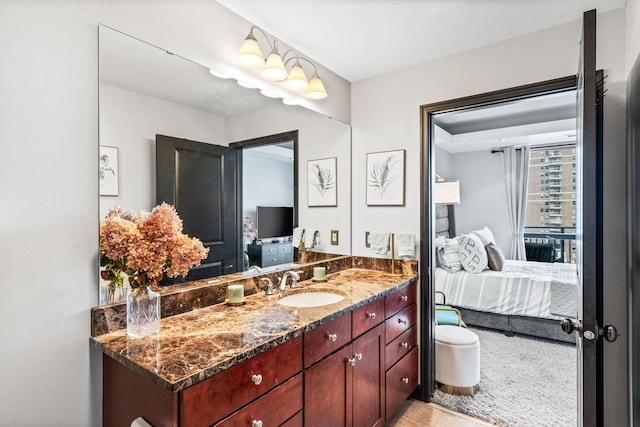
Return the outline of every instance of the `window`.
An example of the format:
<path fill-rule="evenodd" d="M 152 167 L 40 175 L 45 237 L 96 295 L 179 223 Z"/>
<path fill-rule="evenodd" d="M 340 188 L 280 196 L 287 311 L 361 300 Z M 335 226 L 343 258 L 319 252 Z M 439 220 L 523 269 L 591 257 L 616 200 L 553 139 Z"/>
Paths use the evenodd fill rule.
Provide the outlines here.
<path fill-rule="evenodd" d="M 562 205 L 570 202 L 575 207 L 576 191 L 575 183 L 576 169 L 576 156 L 574 146 L 556 147 L 549 149 L 532 149 L 529 167 L 532 171 L 529 175 L 527 209 L 525 221 L 525 233 L 527 228 L 539 231 L 547 227 L 575 227 L 575 212 L 571 215 L 562 213 Z M 550 216 L 550 207 L 552 211 Z"/>

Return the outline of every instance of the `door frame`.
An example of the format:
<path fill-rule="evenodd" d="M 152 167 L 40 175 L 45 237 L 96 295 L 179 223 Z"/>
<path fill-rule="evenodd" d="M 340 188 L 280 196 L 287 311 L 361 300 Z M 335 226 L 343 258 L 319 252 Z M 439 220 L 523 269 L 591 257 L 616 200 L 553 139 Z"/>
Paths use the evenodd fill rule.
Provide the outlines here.
<path fill-rule="evenodd" d="M 420 106 L 420 265 L 420 289 L 419 296 L 421 311 L 420 341 L 421 345 L 420 366 L 420 385 L 414 394 L 415 398 L 430 403 L 435 390 L 435 321 L 434 296 L 435 253 L 433 247 L 435 216 L 433 207 L 433 185 L 435 178 L 433 159 L 434 144 L 432 128 L 434 115 L 443 113 L 499 104 L 510 101 L 519 100 L 554 93 L 577 89 L 577 75 L 563 77 L 505 89 L 423 105 Z"/>
<path fill-rule="evenodd" d="M 237 150 L 237 162 L 236 167 L 239 172 L 237 178 L 237 204 L 238 220 L 237 257 L 236 261 L 238 266 L 243 265 L 243 183 L 242 179 L 243 171 L 243 150 L 247 148 L 254 148 L 260 146 L 276 144 L 291 140 L 293 141 L 294 161 L 293 169 L 294 215 L 293 214 L 294 227 L 298 226 L 298 214 L 299 210 L 298 199 L 299 142 L 299 130 L 289 131 L 230 143 L 229 147 Z"/>

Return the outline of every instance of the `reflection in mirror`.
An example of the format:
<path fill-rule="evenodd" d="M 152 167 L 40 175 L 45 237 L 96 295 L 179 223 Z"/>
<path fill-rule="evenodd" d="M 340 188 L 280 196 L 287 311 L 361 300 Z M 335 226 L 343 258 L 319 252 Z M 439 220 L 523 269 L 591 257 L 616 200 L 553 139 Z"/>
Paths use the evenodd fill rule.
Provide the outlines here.
<path fill-rule="evenodd" d="M 235 80 L 214 77 L 206 67 L 104 26 L 99 26 L 99 58 L 100 140 L 101 152 L 118 153 L 101 162 L 103 175 L 100 192 L 100 215 L 102 219 L 115 205 L 130 210 L 149 211 L 165 197 L 160 197 L 158 186 L 172 172 L 162 166 L 155 140 L 163 135 L 171 139 L 195 141 L 242 153 L 242 160 L 234 178 L 236 199 L 232 204 L 228 196 L 218 195 L 226 213 L 233 207 L 234 254 L 224 260 L 211 258 L 202 262 L 210 268 L 186 279 L 231 273 L 244 270 L 251 264 L 248 259 L 248 243 L 261 243 L 247 240 L 246 228 L 257 229 L 257 206 L 282 206 L 294 208 L 298 226 L 318 230 L 320 238 L 312 251 L 326 254 L 347 255 L 351 252 L 350 209 L 350 131 L 349 125 L 300 107 L 284 105 L 281 100 L 262 96 L 259 91 L 241 87 Z M 307 163 L 312 160 L 335 156 L 337 160 L 337 207 L 307 207 Z M 253 147 L 240 142 L 293 131 L 298 135 L 297 152 L 275 160 L 272 151 L 281 147 Z M 281 178 L 284 170 L 295 171 L 299 185 L 295 195 L 290 187 L 288 195 L 281 187 L 292 186 Z M 196 237 L 186 219 L 191 217 L 173 193 L 174 200 L 166 200 L 174 205 L 185 224 L 185 231 Z M 209 244 L 214 255 L 222 254 L 221 244 L 223 232 L 200 239 Z M 332 244 L 330 236 L 335 230 L 339 235 L 338 245 Z M 289 262 L 268 269 L 291 267 Z M 289 236 L 273 236 L 286 243 Z"/>

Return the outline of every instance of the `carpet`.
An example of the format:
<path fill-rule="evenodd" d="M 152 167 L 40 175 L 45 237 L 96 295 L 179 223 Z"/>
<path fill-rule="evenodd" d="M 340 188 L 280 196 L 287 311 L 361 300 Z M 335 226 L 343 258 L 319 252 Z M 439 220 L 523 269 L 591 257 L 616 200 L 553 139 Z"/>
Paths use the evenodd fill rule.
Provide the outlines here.
<path fill-rule="evenodd" d="M 576 346 L 569 344 L 557 343 L 539 339 L 518 336 L 508 337 L 501 333 L 477 328 L 470 328 L 479 336 L 480 344 L 481 376 L 478 391 L 472 396 L 455 396 L 436 390 L 433 398 L 433 402 L 449 409 L 475 417 L 499 426 L 557 426 L 568 427 L 577 425 L 577 383 Z"/>

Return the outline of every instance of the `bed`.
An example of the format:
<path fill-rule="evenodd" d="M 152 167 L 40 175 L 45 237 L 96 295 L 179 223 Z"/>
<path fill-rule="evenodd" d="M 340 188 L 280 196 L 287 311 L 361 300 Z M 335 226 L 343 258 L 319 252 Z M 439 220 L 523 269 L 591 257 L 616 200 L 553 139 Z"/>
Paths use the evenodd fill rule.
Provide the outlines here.
<path fill-rule="evenodd" d="M 565 317 L 576 318 L 578 291 L 576 269 L 574 264 L 506 260 L 502 271 L 485 270 L 481 273 L 475 274 L 463 270 L 451 272 L 439 267 L 435 271 L 435 289 L 444 292 L 447 298 L 447 303 L 461 310 L 465 323 L 473 325 L 502 330 L 508 333 L 518 333 L 568 342 L 575 342 L 574 337 L 563 334 L 558 322 Z"/>
<path fill-rule="evenodd" d="M 575 343 L 575 336 L 562 333 L 559 321 L 565 317 L 577 318 L 577 302 L 579 297 L 576 266 L 571 264 L 529 261 L 504 260 L 502 271 L 487 270 L 477 273 L 472 273 L 464 269 L 453 271 L 438 266 L 434 273 L 434 290 L 445 292 L 447 304 L 460 309 L 465 324 L 501 330 L 508 335 L 516 333 L 560 341 Z M 456 236 L 453 206 L 436 205 L 436 236 L 447 238 Z"/>

